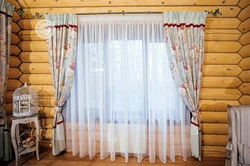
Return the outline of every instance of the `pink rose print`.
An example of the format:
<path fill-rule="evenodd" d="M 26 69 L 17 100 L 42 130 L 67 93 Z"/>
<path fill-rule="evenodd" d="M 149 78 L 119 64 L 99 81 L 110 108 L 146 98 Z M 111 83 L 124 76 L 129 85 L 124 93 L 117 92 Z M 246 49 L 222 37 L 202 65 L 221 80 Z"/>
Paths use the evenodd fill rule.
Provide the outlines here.
<path fill-rule="evenodd" d="M 166 44 L 168 41 L 168 37 L 166 35 L 165 40 Z"/>
<path fill-rule="evenodd" d="M 194 87 L 195 92 L 196 91 L 200 89 L 200 86 L 196 84 Z"/>
<path fill-rule="evenodd" d="M 68 42 L 64 47 L 64 48 L 66 52 L 69 48 L 70 50 L 70 44 Z"/>
<path fill-rule="evenodd" d="M 5 82 L 6 80 L 6 78 L 4 77 L 0 77 L 0 82 Z"/>
<path fill-rule="evenodd" d="M 1 45 L 7 44 L 6 43 L 6 39 L 5 35 L 0 35 L 0 41 Z"/>
<path fill-rule="evenodd" d="M 181 30 L 184 30 L 185 29 L 185 25 L 182 24 L 180 27 Z"/>
<path fill-rule="evenodd" d="M 186 83 L 182 83 L 180 86 L 181 88 L 185 88 L 185 90 L 188 86 L 188 84 Z"/>
<path fill-rule="evenodd" d="M 174 68 L 174 64 L 172 62 L 170 65 L 170 70 L 173 70 Z"/>
<path fill-rule="evenodd" d="M 62 81 L 60 86 L 65 86 L 65 82 L 63 81 Z"/>
<path fill-rule="evenodd" d="M 181 62 L 182 61 L 182 57 L 180 56 L 178 56 L 177 59 L 178 62 Z"/>
<path fill-rule="evenodd" d="M 73 28 L 74 31 L 77 32 L 77 28 Z"/>
<path fill-rule="evenodd" d="M 74 62 L 70 65 L 69 66 L 73 71 L 75 68 L 75 62 Z"/>
<path fill-rule="evenodd" d="M 184 96 L 186 95 L 186 91 L 185 88 L 183 88 L 179 87 L 178 90 L 181 95 Z"/>
<path fill-rule="evenodd" d="M 174 42 L 172 48 L 175 52 L 177 49 L 179 49 L 179 43 L 178 42 Z"/>

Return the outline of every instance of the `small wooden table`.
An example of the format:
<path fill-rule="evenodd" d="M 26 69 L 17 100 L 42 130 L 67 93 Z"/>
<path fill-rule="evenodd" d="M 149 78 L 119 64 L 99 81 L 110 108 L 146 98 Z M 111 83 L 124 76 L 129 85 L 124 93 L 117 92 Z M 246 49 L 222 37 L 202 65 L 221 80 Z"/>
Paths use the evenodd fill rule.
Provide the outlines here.
<path fill-rule="evenodd" d="M 34 114 L 34 115 L 22 117 L 14 117 L 12 118 L 11 135 L 12 142 L 14 149 L 15 152 L 16 166 L 18 166 L 18 160 L 21 155 L 32 152 L 36 151 L 37 160 L 39 161 L 39 126 L 39 114 Z M 18 144 L 20 140 L 19 135 L 19 124 L 25 124 L 30 122 L 34 122 L 36 127 L 36 145 L 31 147 L 26 148 L 24 147 L 19 146 L 19 144 Z"/>

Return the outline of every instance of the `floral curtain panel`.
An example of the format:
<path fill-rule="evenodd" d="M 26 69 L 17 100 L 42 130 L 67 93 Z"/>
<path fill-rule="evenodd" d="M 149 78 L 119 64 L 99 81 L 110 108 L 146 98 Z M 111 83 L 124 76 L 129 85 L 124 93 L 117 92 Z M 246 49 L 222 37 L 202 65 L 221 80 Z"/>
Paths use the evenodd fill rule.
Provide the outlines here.
<path fill-rule="evenodd" d="M 71 90 L 74 77 L 74 73 L 76 50 L 77 28 L 77 20 L 75 14 L 45 14 L 46 23 L 45 26 L 47 38 L 47 44 L 48 50 L 49 60 L 52 76 L 54 88 L 55 110 L 54 122 L 53 133 L 53 146 L 52 151 L 53 155 L 57 155 L 66 148 L 65 143 L 64 123 L 63 117 L 61 113 L 63 107 L 69 95 Z"/>
<path fill-rule="evenodd" d="M 7 87 L 8 78 L 9 62 L 11 39 L 11 31 L 12 13 L 15 7 L 11 4 L 2 0 L 0 3 L 0 160 L 2 160 L 7 161 L 12 159 L 11 151 L 10 134 L 7 122 L 5 110 L 5 94 Z"/>
<path fill-rule="evenodd" d="M 200 159 L 200 143 L 199 122 L 198 118 L 199 112 L 199 107 L 198 105 L 200 92 L 202 71 L 202 67 L 204 51 L 205 20 L 207 13 L 205 12 L 163 12 L 164 21 L 165 41 L 167 45 L 168 57 L 172 74 L 173 77 L 177 85 L 178 90 L 187 106 L 192 113 L 191 126 L 191 145 L 192 155 Z"/>

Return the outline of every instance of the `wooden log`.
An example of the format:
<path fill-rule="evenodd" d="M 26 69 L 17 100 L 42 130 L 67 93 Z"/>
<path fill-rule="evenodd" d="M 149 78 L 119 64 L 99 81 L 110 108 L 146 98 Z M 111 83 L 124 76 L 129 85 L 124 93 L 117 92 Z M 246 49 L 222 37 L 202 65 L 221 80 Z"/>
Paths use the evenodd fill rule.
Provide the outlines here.
<path fill-rule="evenodd" d="M 220 18 L 207 18 L 206 21 L 206 28 L 210 29 L 211 27 L 211 29 L 214 28 L 222 29 L 227 28 L 233 29 L 234 28 L 236 29 L 239 25 L 242 22 L 236 18 L 222 18 L 224 19 Z"/>
<path fill-rule="evenodd" d="M 5 97 L 7 103 L 12 103 L 13 101 L 13 96 L 12 98 L 14 91 L 7 91 Z"/>
<path fill-rule="evenodd" d="M 206 28 L 209 29 L 214 29 L 212 28 L 219 29 L 236 29 L 239 25 L 242 22 L 239 19 L 235 18 L 207 18 L 206 21 Z M 36 26 L 39 22 L 39 27 L 44 27 L 44 19 L 21 19 L 18 23 L 18 24 L 22 29 L 27 30 L 32 30 L 36 29 Z"/>
<path fill-rule="evenodd" d="M 165 7 L 159 6 L 147 6 L 141 7 L 143 6 L 117 7 L 110 7 L 103 6 L 99 7 L 89 7 L 85 8 L 81 7 L 67 8 L 66 7 L 60 8 L 24 8 L 24 12 L 28 14 L 23 15 L 23 18 L 30 18 L 28 19 L 34 18 L 36 12 L 41 13 L 51 13 L 49 14 L 56 13 L 85 13 L 106 12 L 119 12 L 123 11 L 128 12 L 147 12 L 149 11 L 154 12 L 175 11 L 202 11 L 206 10 L 210 11 L 216 9 L 212 6 L 191 6 L 187 8 L 188 7 L 176 6 L 163 6 Z M 240 10 L 240 8 L 236 6 L 220 6 L 220 11 L 222 14 L 217 16 L 220 17 L 236 17 Z M 207 17 L 214 17 L 210 14 L 208 14 Z"/>
<path fill-rule="evenodd" d="M 9 66 L 12 67 L 16 67 L 17 68 L 21 63 L 20 59 L 18 57 L 14 56 L 10 56 Z"/>
<path fill-rule="evenodd" d="M 244 21 L 240 24 L 238 28 L 242 33 L 246 33 L 246 32 L 250 31 L 250 18 L 248 18 L 248 19 Z"/>
<path fill-rule="evenodd" d="M 207 156 L 212 157 L 225 157 L 226 150 L 225 146 L 202 146 L 201 149 L 202 152 L 204 157 L 209 157 Z"/>
<path fill-rule="evenodd" d="M 239 54 L 235 53 L 205 53 L 204 56 L 203 64 L 207 64 L 211 65 L 213 64 L 220 65 L 224 65 L 231 64 L 231 65 L 235 64 L 235 65 L 239 63 L 239 62 L 242 58 Z"/>
<path fill-rule="evenodd" d="M 204 1 L 196 0 L 188 0 L 190 1 L 182 0 L 174 1 L 164 0 L 160 1 L 144 0 L 136 0 L 138 1 L 130 0 L 110 1 L 102 0 L 94 1 L 83 1 L 80 3 L 76 0 L 66 1 L 68 0 L 60 0 L 60 3 L 56 1 L 43 1 L 23 0 L 19 0 L 20 5 L 25 8 L 29 7 L 30 8 L 55 8 L 59 8 L 63 6 L 72 7 L 95 7 L 112 6 L 117 7 L 121 6 L 123 7 L 130 6 L 128 7 L 135 6 L 137 7 L 142 6 L 167 6 L 165 5 L 172 6 L 176 5 L 181 6 L 187 6 L 185 5 L 191 6 L 195 5 L 198 6 L 202 6 L 206 5 L 210 6 L 215 5 L 220 5 L 224 6 L 231 5 L 235 6 L 238 2 L 238 0 L 231 0 L 223 1 L 223 2 L 219 0 L 202 0 Z"/>
<path fill-rule="evenodd" d="M 45 140 L 43 139 L 39 141 L 39 148 L 42 150 L 47 151 L 51 151 L 52 149 L 52 140 Z"/>
<path fill-rule="evenodd" d="M 8 91 L 11 90 L 13 91 L 18 88 L 22 86 L 23 85 L 19 80 L 15 79 L 8 79 L 8 83 L 7 88 Z"/>
<path fill-rule="evenodd" d="M 236 41 L 240 38 L 241 34 L 205 34 L 205 40 L 208 41 Z"/>
<path fill-rule="evenodd" d="M 242 21 L 246 20 L 246 19 L 250 18 L 250 14 L 249 16 L 250 10 L 250 4 L 249 6 L 242 10 L 241 11 L 238 16 L 238 18 Z"/>
<path fill-rule="evenodd" d="M 212 152 L 218 152 L 225 155 L 226 151 L 226 150 L 225 146 L 202 146 L 202 151 L 206 151 L 214 153 Z"/>
<path fill-rule="evenodd" d="M 7 115 L 7 123 L 9 127 L 10 128 L 12 124 L 12 117 L 14 116 L 10 115 Z"/>
<path fill-rule="evenodd" d="M 14 22 L 18 22 L 21 18 L 17 13 L 16 11 L 13 11 L 12 18 L 13 23 Z"/>
<path fill-rule="evenodd" d="M 53 85 L 37 85 L 31 84 L 33 85 L 27 85 L 30 87 L 36 89 L 36 90 L 38 94 L 38 95 L 45 96 L 54 96 L 54 89 Z"/>
<path fill-rule="evenodd" d="M 241 86 L 239 88 L 239 90 L 243 93 L 241 94 L 250 95 L 250 83 L 245 83 L 241 84 Z"/>
<path fill-rule="evenodd" d="M 48 140 L 47 138 L 47 140 L 43 139 L 39 141 L 39 145 L 40 149 L 51 149 L 52 147 L 52 140 Z"/>
<path fill-rule="evenodd" d="M 47 51 L 47 43 L 44 41 L 23 41 L 21 42 L 20 42 L 18 46 L 23 50 L 21 51 L 32 51 L 30 52 L 35 51 Z"/>
<path fill-rule="evenodd" d="M 246 7 L 250 4 L 250 1 L 248 0 L 240 0 L 238 4 L 238 6 L 242 9 Z"/>
<path fill-rule="evenodd" d="M 227 76 L 225 77 L 237 76 L 241 73 L 242 69 L 237 65 L 203 65 L 203 76 Z"/>
<path fill-rule="evenodd" d="M 250 95 L 243 95 L 239 100 L 240 103 L 243 104 L 250 104 Z"/>
<path fill-rule="evenodd" d="M 207 112 L 215 111 L 219 111 L 219 112 L 223 111 L 227 111 L 227 106 L 230 105 L 235 106 L 240 105 L 239 101 L 237 99 L 233 100 L 216 100 L 213 99 L 209 100 L 199 100 L 200 111 L 203 112 L 209 111 Z"/>
<path fill-rule="evenodd" d="M 40 129 L 53 129 L 53 118 L 47 118 L 41 117 L 40 120 Z M 34 122 L 29 122 L 31 123 L 28 123 L 22 126 L 25 128 L 30 129 L 36 129 L 36 126 Z"/>
<path fill-rule="evenodd" d="M 13 114 L 13 110 L 12 103 L 6 103 L 5 105 L 5 109 L 6 113 L 8 116 Z"/>
<path fill-rule="evenodd" d="M 54 119 L 52 118 L 41 118 L 40 123 L 41 126 L 44 130 L 44 128 L 49 129 L 53 129 Z"/>
<path fill-rule="evenodd" d="M 245 57 L 247 58 L 243 58 L 240 62 L 239 65 L 243 70 L 247 70 L 250 69 L 250 57 Z"/>
<path fill-rule="evenodd" d="M 15 79 L 19 78 L 22 74 L 22 72 L 17 68 L 11 68 L 10 66 L 9 71 L 8 78 L 11 79 Z"/>
<path fill-rule="evenodd" d="M 228 133 L 228 124 L 219 123 L 221 124 L 215 123 L 201 123 L 201 132 L 205 134 L 211 134 L 215 135 L 213 134 L 227 135 Z"/>
<path fill-rule="evenodd" d="M 243 71 L 239 76 L 239 77 L 243 83 L 244 82 L 250 83 L 250 70 L 245 70 L 247 71 Z"/>
<path fill-rule="evenodd" d="M 48 60 L 48 52 L 21 52 L 21 55 L 20 53 L 19 57 L 22 61 L 23 62 L 29 62 L 33 63 L 37 62 L 42 63 L 46 63 L 50 62 Z"/>
<path fill-rule="evenodd" d="M 22 73 L 43 74 L 49 74 L 51 73 L 50 68 L 50 67 L 49 63 L 22 63 L 20 67 L 19 68 L 22 72 Z"/>
<path fill-rule="evenodd" d="M 129 12 L 147 12 L 149 11 L 154 12 L 175 11 L 192 11 L 194 12 L 208 10 L 206 11 L 211 11 L 215 9 L 215 7 L 213 6 L 191 6 L 187 8 L 188 7 L 178 6 L 133 6 L 127 7 L 123 6 L 111 7 L 102 6 L 98 7 L 89 7 L 85 8 L 81 7 L 75 7 L 71 8 L 67 7 L 59 8 L 24 8 L 24 12 L 28 14 L 26 14 L 22 17 L 24 18 L 30 18 L 28 19 L 34 18 L 36 12 L 41 13 L 51 13 L 49 14 L 56 13 L 83 13 L 110 12 L 122 12 L 120 11 Z M 218 15 L 218 17 L 237 17 L 237 15 L 240 11 L 240 8 L 236 6 L 220 6 L 220 11 L 223 15 Z M 207 17 L 214 17 L 210 14 L 208 14 Z"/>
<path fill-rule="evenodd" d="M 21 40 L 20 39 L 16 34 L 12 33 L 11 36 L 11 44 L 15 44 L 15 45 L 19 43 Z"/>
<path fill-rule="evenodd" d="M 11 45 L 10 50 L 10 54 L 14 56 L 18 56 L 21 51 L 18 46 L 14 45 Z"/>
<path fill-rule="evenodd" d="M 239 35 L 240 34 L 241 36 L 241 32 L 239 30 L 235 29 L 205 29 L 205 34 L 238 34 Z"/>
<path fill-rule="evenodd" d="M 215 151 L 217 152 L 212 152 L 202 151 L 201 153 L 203 158 L 224 158 L 225 157 L 225 153 L 223 154 L 224 153 L 220 152 Z M 223 164 L 222 162 L 221 166 Z"/>
<path fill-rule="evenodd" d="M 38 108 L 40 116 L 43 117 L 53 118 L 54 116 L 54 107 L 50 107 L 46 106 L 48 107 L 39 107 L 39 110 Z"/>
<path fill-rule="evenodd" d="M 44 41 L 47 39 L 40 37 L 40 35 L 34 34 L 28 34 L 30 35 L 25 34 L 21 35 L 19 33 L 19 35 L 23 42 L 24 41 Z M 45 34 L 45 31 L 41 32 L 38 33 L 41 33 Z M 31 31 L 33 31 L 32 29 Z"/>
<path fill-rule="evenodd" d="M 243 57 L 249 57 L 250 55 L 250 44 L 244 46 L 240 49 L 239 54 Z"/>
<path fill-rule="evenodd" d="M 12 24 L 12 32 L 14 33 L 18 33 L 20 30 L 20 28 L 18 24 L 14 22 L 10 23 Z M 21 21 L 20 19 L 19 23 Z"/>
<path fill-rule="evenodd" d="M 241 92 L 237 89 L 224 89 L 220 88 L 222 89 L 216 88 L 201 88 L 200 95 L 200 99 L 205 100 L 217 100 L 215 99 L 222 100 L 233 100 L 238 99 L 242 96 Z"/>
<path fill-rule="evenodd" d="M 40 138 L 43 139 L 50 139 L 51 141 L 52 137 L 52 129 L 40 129 Z"/>
<path fill-rule="evenodd" d="M 230 53 L 234 53 L 238 51 L 241 47 L 241 44 L 238 42 L 232 42 L 212 41 L 208 41 L 210 42 L 205 42 L 204 46 L 204 50 L 207 54 L 207 52 L 213 53 L 211 52 L 217 52 L 217 53 L 221 52 L 225 53 L 226 52 Z"/>
<path fill-rule="evenodd" d="M 206 134 L 202 134 L 201 138 L 202 142 L 202 145 L 206 145 L 207 146 L 212 145 L 216 146 L 217 145 L 222 146 L 226 146 L 226 145 L 228 141 L 228 135 L 216 135 Z"/>
<path fill-rule="evenodd" d="M 24 74 L 20 77 L 20 81 L 23 83 L 27 82 L 26 83 L 28 84 L 37 85 L 52 85 L 52 78 L 51 74 Z"/>
<path fill-rule="evenodd" d="M 54 106 L 54 102 L 55 104 L 54 100 L 54 96 L 40 96 L 42 95 L 38 96 L 38 101 L 39 99 L 38 103 L 39 107 L 50 107 Z"/>
<path fill-rule="evenodd" d="M 202 123 L 227 123 L 228 121 L 227 116 L 227 112 L 200 112 L 200 118 Z"/>
<path fill-rule="evenodd" d="M 243 45 L 245 45 L 250 44 L 250 39 L 249 41 L 250 37 L 250 32 L 246 32 L 248 33 L 243 34 L 238 41 Z"/>
<path fill-rule="evenodd" d="M 206 88 L 224 88 L 222 87 L 227 88 L 234 88 L 239 87 L 242 82 L 241 81 L 238 77 L 202 77 L 202 80 L 201 87 Z"/>

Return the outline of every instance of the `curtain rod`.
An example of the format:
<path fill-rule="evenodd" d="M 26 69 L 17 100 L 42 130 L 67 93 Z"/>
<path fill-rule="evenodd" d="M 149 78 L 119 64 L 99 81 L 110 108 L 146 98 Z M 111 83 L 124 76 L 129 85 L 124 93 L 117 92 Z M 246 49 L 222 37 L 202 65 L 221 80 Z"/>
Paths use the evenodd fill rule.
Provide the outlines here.
<path fill-rule="evenodd" d="M 164 12 L 153 12 L 149 11 L 145 12 L 127 12 L 124 11 L 120 12 L 104 12 L 88 13 L 75 13 L 78 15 L 102 15 L 106 14 L 104 15 L 113 14 L 123 14 L 121 15 L 130 14 L 161 14 Z M 213 17 L 218 17 L 216 16 L 223 14 L 221 13 L 220 12 L 218 7 L 217 9 L 215 9 L 211 11 L 209 11 L 205 10 L 205 12 L 209 13 L 207 14 L 212 14 Z M 38 14 L 40 13 L 36 12 L 34 17 L 38 19 L 43 18 L 44 18 L 43 15 L 44 14 Z"/>
<path fill-rule="evenodd" d="M 130 14 L 161 14 L 164 12 L 153 12 L 149 11 L 145 12 L 127 12 L 124 11 L 120 12 L 104 12 L 88 13 L 75 13 L 78 15 L 95 15 L 110 14 L 123 14 L 121 15 Z M 221 14 L 223 13 L 220 13 L 219 8 L 211 11 L 204 10 L 206 11 L 204 12 L 208 12 L 206 13 L 211 14 L 215 17 L 217 17 L 218 14 L 222 15 Z"/>
<path fill-rule="evenodd" d="M 130 14 L 160 14 L 163 12 L 149 12 L 151 11 L 143 12 L 127 12 L 124 11 L 120 12 L 103 12 L 89 13 L 75 13 L 78 15 L 95 15 L 110 14 L 123 14 L 121 15 Z"/>

